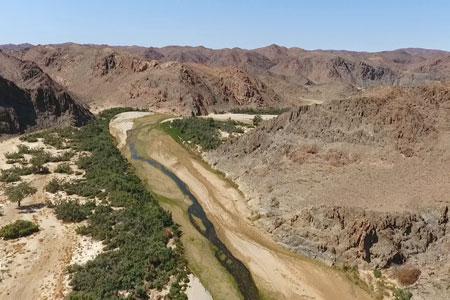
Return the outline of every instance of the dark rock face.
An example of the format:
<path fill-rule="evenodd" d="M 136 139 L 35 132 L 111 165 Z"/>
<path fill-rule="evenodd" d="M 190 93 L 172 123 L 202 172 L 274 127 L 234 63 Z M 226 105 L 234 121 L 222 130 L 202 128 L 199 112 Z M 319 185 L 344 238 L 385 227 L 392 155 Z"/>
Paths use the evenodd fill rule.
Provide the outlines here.
<path fill-rule="evenodd" d="M 426 252 L 432 243 L 437 242 L 444 237 L 448 228 L 448 207 L 437 208 L 416 213 L 386 213 L 366 211 L 362 209 L 338 207 L 322 207 L 306 208 L 287 220 L 279 221 L 272 231 L 275 237 L 295 250 L 321 259 L 333 263 L 339 262 L 344 263 L 367 263 L 374 267 L 383 268 L 402 264 L 411 257 L 417 254 Z M 291 232 L 287 236 L 286 232 Z"/>
<path fill-rule="evenodd" d="M 33 108 L 34 108 L 32 103 L 30 94 L 20 89 L 13 83 L 1 77 L 0 78 L 0 134 L 11 134 L 24 131 L 27 127 L 36 126 L 36 113 Z"/>
<path fill-rule="evenodd" d="M 17 59 L 1 53 L 0 54 L 0 134 L 12 134 L 21 133 L 33 129 L 43 128 L 70 124 L 78 126 L 85 124 L 93 116 L 86 107 L 79 103 L 64 89 L 56 83 L 34 63 L 21 61 Z"/>

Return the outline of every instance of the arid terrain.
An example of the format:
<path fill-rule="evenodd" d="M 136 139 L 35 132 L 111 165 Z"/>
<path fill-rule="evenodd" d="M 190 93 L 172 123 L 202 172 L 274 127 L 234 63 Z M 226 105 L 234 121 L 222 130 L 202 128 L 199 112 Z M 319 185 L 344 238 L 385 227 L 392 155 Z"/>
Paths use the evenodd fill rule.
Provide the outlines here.
<path fill-rule="evenodd" d="M 75 231 L 76 227 L 74 224 L 65 224 L 56 218 L 52 209 L 48 207 L 48 203 L 55 203 L 62 199 L 72 198 L 63 193 L 56 195 L 46 192 L 44 188 L 52 178 L 73 179 L 78 176 L 73 175 L 53 173 L 55 174 L 42 175 L 30 174 L 22 178 L 38 189 L 34 195 L 25 198 L 19 209 L 16 203 L 8 201 L 4 193 L 0 193 L 0 208 L 2 212 L 0 219 L 0 227 L 17 220 L 29 220 L 35 222 L 40 227 L 40 231 L 34 235 L 13 240 L 0 240 L 0 281 L 2 288 L 0 292 L 0 299 L 63 299 L 69 290 L 67 283 L 68 278 L 67 267 L 74 263 L 83 264 L 97 255 L 103 248 L 100 242 L 96 242 L 91 239 L 77 235 Z M 24 143 L 16 137 L 0 143 L 0 169 L 4 170 L 14 166 L 6 163 L 5 154 L 17 151 L 17 145 L 26 145 L 32 148 L 42 148 L 54 155 L 60 154 L 63 152 L 39 142 L 35 143 Z M 45 165 L 53 172 L 58 164 L 50 162 Z M 3 192 L 6 184 L 2 183 L 1 187 Z M 71 167 L 77 169 L 72 160 Z"/>
<path fill-rule="evenodd" d="M 27 61 L 23 61 L 0 51 L 0 135 L 22 133 L 28 130 L 67 125 L 75 125 L 79 126 L 85 124 L 92 116 L 88 109 L 61 86 L 50 78 L 47 74 L 42 71 L 37 64 Z"/>
<path fill-rule="evenodd" d="M 329 102 L 321 105 L 307 106 L 285 113 L 237 139 L 233 139 L 206 155 L 207 160 L 228 175 L 248 197 L 248 203 L 257 222 L 279 242 L 295 251 L 331 264 L 349 264 L 368 269 L 381 269 L 393 278 L 405 268 L 420 270 L 417 280 L 409 283 L 416 292 L 415 297 L 425 299 L 445 299 L 449 293 L 449 255 L 448 214 L 450 183 L 448 179 L 450 153 L 450 91 L 445 85 L 424 88 L 394 88 L 382 96 Z"/>
<path fill-rule="evenodd" d="M 204 114 L 216 111 L 222 111 L 242 106 L 259 107 L 289 107 L 362 95 L 377 87 L 398 86 L 414 86 L 449 81 L 450 55 L 444 51 L 420 49 L 404 49 L 374 53 L 343 51 L 310 51 L 299 48 L 287 48 L 276 45 L 250 50 L 237 48 L 216 50 L 200 47 L 182 47 L 174 46 L 161 48 L 129 47 L 117 47 L 102 45 L 80 45 L 71 43 L 54 45 L 14 45 L 0 46 L 3 51 L 26 61 L 33 61 L 57 82 L 90 105 L 93 110 L 111 106 L 128 106 L 157 109 L 162 111 L 186 114 Z"/>
<path fill-rule="evenodd" d="M 163 235 L 147 230 L 158 242 L 149 267 L 142 271 L 154 274 L 138 284 L 120 280 L 117 267 L 113 279 L 98 279 L 108 290 L 102 296 L 128 297 L 144 292 L 156 299 L 185 291 L 191 298 L 235 299 L 242 296 L 236 281 L 219 261 L 215 248 L 197 231 L 187 212 L 191 204 L 168 176 L 134 158 L 128 148 L 135 141 L 142 157 L 158 160 L 187 186 L 217 229 L 217 236 L 247 268 L 260 292 L 273 298 L 300 299 L 364 298 L 391 299 L 398 292 L 412 292 L 412 299 L 450 299 L 450 237 L 449 233 L 450 151 L 450 52 L 411 48 L 379 52 L 361 52 L 288 48 L 276 45 L 255 49 L 210 49 L 203 47 L 170 46 L 161 48 L 132 46 L 87 45 L 68 43 L 47 45 L 0 45 L 0 169 L 31 165 L 32 153 L 15 161 L 4 156 L 18 150 L 19 144 L 43 148 L 54 156 L 66 151 L 44 143 L 42 138 L 32 142 L 21 141 L 16 135 L 43 129 L 71 126 L 85 128 L 90 145 L 76 144 L 112 157 L 110 161 L 83 162 L 80 151 L 66 163 L 76 172 L 69 175 L 54 172 L 61 162 L 47 161 L 43 164 L 49 172 L 20 175 L 21 180 L 36 188 L 37 192 L 23 200 L 22 208 L 7 200 L 6 189 L 14 185 L 6 175 L 0 187 L 0 228 L 18 219 L 33 221 L 41 230 L 29 236 L 11 240 L 0 240 L 0 286 L 0 299 L 30 298 L 45 299 L 62 298 L 72 291 L 67 270 L 70 265 L 96 259 L 108 243 L 107 256 L 118 242 L 125 249 L 127 234 L 96 224 L 91 212 L 81 224 L 90 224 L 94 239 L 76 232 L 77 225 L 57 219 L 52 204 L 62 199 L 86 202 L 81 193 L 90 193 L 89 199 L 100 205 L 99 199 L 126 199 L 125 208 L 108 203 L 111 216 L 120 220 L 122 211 L 135 215 L 143 211 L 135 207 L 134 197 L 148 196 L 149 216 L 156 212 Z M 158 123 L 163 119 L 168 124 L 176 120 L 188 120 L 201 138 L 208 139 L 212 131 L 200 131 L 195 119 L 221 122 L 238 128 L 235 134 L 218 129 L 218 142 L 206 150 Z M 131 107 L 149 111 L 121 115 L 107 127 L 106 118 L 93 115 L 113 107 Z M 87 189 L 70 190 L 70 184 L 51 194 L 43 188 L 55 177 L 74 182 Z M 97 276 L 96 267 L 112 267 L 102 261 L 82 269 L 85 276 Z M 184 234 L 178 239 L 176 225 L 168 225 L 159 205 L 169 212 Z M 76 283 L 81 296 L 89 292 L 90 280 L 79 279 Z M 119 176 L 134 176 L 134 171 L 151 193 L 145 195 L 143 187 L 135 187 L 135 177 L 118 180 Z M 115 145 L 135 167 L 131 172 Z M 121 236 L 112 240 L 97 232 L 103 231 Z M 93 179 L 100 174 L 113 177 L 110 181 Z M 116 263 L 133 277 L 139 273 Z M 170 258 L 181 266 L 172 262 L 164 269 L 161 262 Z M 180 241 L 184 245 L 180 253 L 174 245 Z M 189 276 L 192 283 L 189 288 L 182 276 Z M 85 172 L 93 166 L 97 167 L 89 177 Z M 142 238 L 140 251 L 149 247 Z M 115 171 L 112 175 L 105 171 L 106 165 Z M 141 266 L 143 262 L 134 260 L 130 265 Z M 179 261 L 183 250 L 187 263 Z M 144 225 L 132 223 L 132 229 Z"/>

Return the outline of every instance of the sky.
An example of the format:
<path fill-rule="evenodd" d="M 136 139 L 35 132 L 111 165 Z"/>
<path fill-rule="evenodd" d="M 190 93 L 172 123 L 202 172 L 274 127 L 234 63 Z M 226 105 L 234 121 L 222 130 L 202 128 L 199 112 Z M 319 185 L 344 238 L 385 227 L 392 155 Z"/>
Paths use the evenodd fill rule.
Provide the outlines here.
<path fill-rule="evenodd" d="M 103 0 L 0 0 L 0 44 L 17 43 L 47 44 L 69 42 L 120 45 L 135 45 L 160 47 L 170 45 L 201 45 L 211 48 L 228 48 L 237 47 L 251 49 L 273 44 L 308 49 L 341 49 L 363 51 L 375 51 L 414 47 L 450 50 L 450 0 L 343 0 L 339 1 L 309 0 L 239 0 Z"/>

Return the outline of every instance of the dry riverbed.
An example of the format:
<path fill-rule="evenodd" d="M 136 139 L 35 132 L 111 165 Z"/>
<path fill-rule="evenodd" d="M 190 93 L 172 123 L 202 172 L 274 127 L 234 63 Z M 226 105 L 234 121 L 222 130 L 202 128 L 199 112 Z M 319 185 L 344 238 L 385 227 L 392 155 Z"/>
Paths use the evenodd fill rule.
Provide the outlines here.
<path fill-rule="evenodd" d="M 164 117 L 156 115 L 142 118 L 135 121 L 135 130 L 133 134 L 140 155 L 154 159 L 165 166 L 189 186 L 190 190 L 199 200 L 203 208 L 215 226 L 221 239 L 237 258 L 243 262 L 251 272 L 262 295 L 268 298 L 279 299 L 370 299 L 369 295 L 363 290 L 345 277 L 341 272 L 302 257 L 291 253 L 272 241 L 270 237 L 254 226 L 250 220 L 252 215 L 246 205 L 245 197 L 229 182 L 219 174 L 213 171 L 196 156 L 188 151 L 163 132 L 159 130 L 157 125 Z M 149 177 L 162 183 L 168 183 L 163 186 L 159 185 L 159 189 L 162 193 L 166 186 L 176 194 L 176 189 L 170 179 L 162 174 L 148 169 L 146 174 L 142 168 L 139 175 L 150 182 Z M 112 125 L 112 131 L 117 130 L 117 126 Z M 124 136 L 116 134 L 116 137 Z M 139 162 L 134 165 L 143 164 Z"/>

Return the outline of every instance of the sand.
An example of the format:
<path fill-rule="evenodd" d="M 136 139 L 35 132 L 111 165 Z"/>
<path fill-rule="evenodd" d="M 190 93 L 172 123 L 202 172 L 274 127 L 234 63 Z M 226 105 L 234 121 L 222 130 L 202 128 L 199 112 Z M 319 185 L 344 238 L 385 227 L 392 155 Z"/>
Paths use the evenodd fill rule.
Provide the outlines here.
<path fill-rule="evenodd" d="M 370 299 L 369 295 L 351 282 L 340 272 L 290 252 L 274 242 L 270 237 L 256 227 L 249 221 L 250 211 L 246 205 L 246 199 L 233 185 L 216 173 L 168 136 L 164 134 L 153 135 L 151 140 L 145 140 L 146 155 L 158 161 L 167 167 L 188 185 L 193 194 L 198 198 L 211 221 L 213 222 L 222 240 L 237 258 L 243 261 L 250 270 L 260 290 L 274 298 L 297 299 Z"/>

